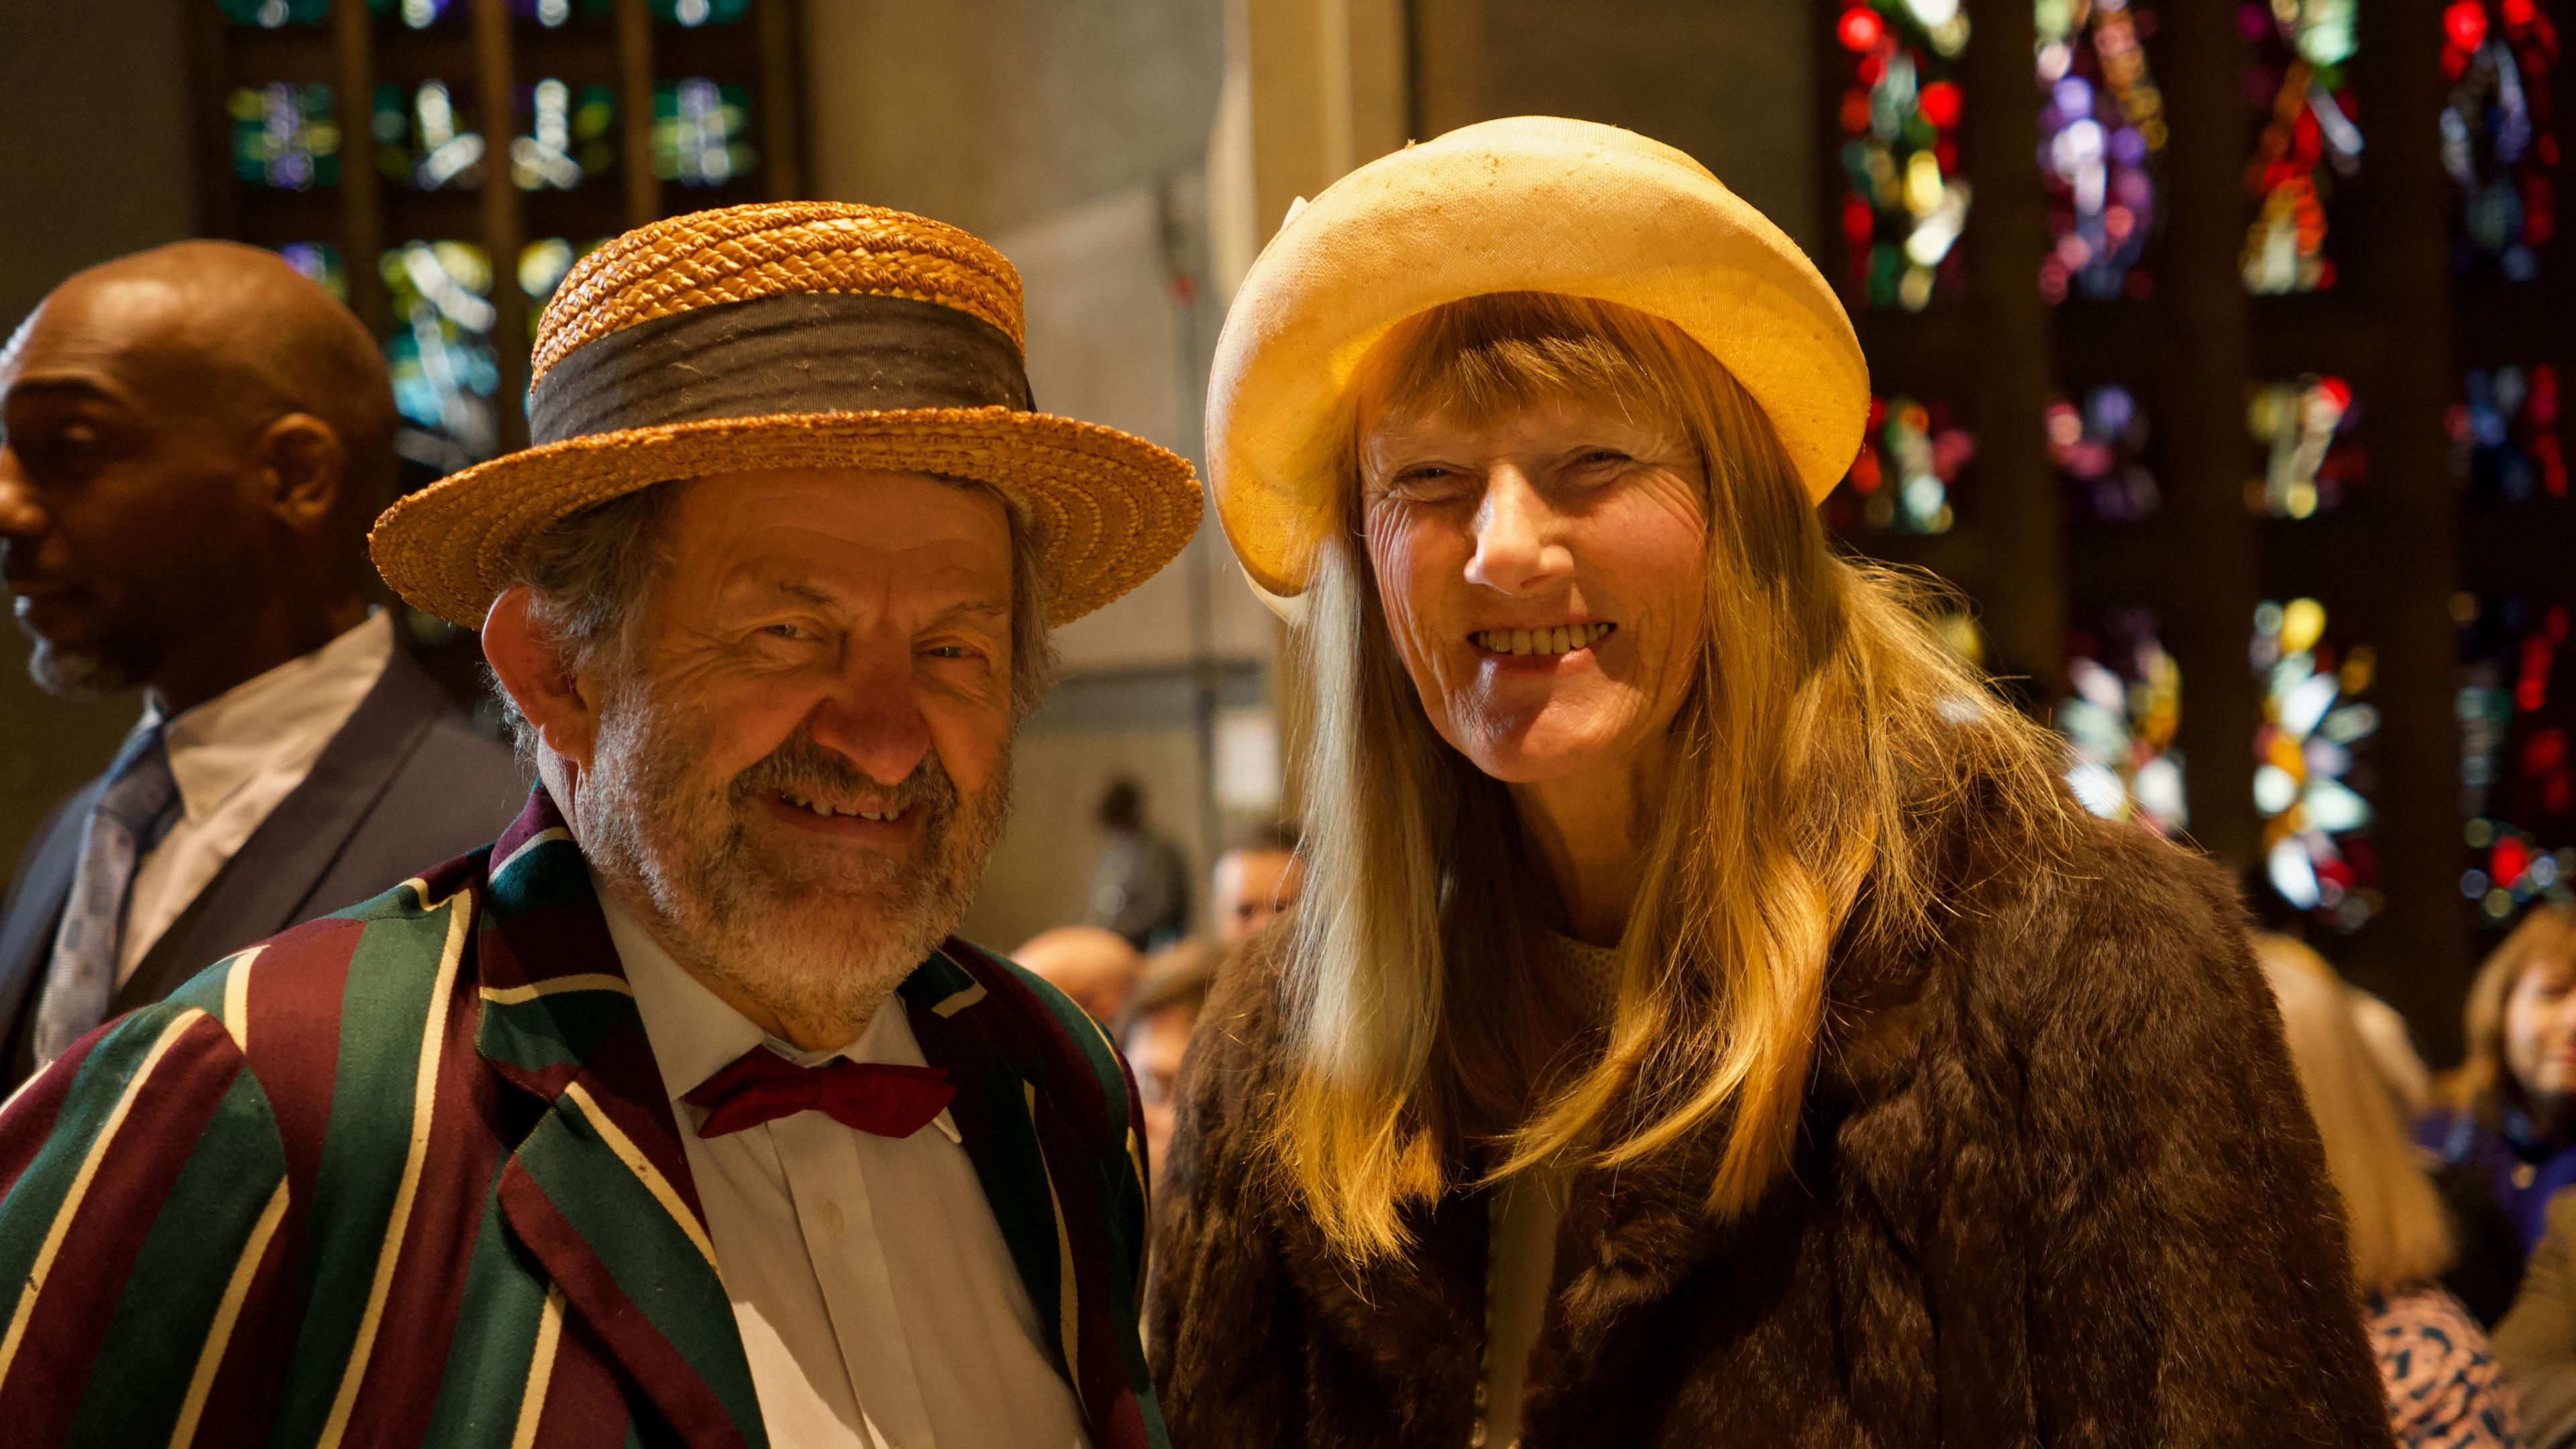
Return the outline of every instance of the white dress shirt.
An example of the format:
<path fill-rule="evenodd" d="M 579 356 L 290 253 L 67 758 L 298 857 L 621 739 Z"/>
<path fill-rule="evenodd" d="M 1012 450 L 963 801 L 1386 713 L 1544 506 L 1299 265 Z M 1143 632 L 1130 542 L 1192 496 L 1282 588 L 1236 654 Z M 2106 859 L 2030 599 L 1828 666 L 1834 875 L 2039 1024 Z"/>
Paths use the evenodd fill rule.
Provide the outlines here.
<path fill-rule="evenodd" d="M 391 617 L 380 609 L 321 648 L 286 662 L 176 716 L 165 725 L 165 743 L 183 812 L 160 842 L 138 863 L 120 939 L 118 984 L 128 980 L 150 949 L 284 799 L 305 781 L 328 743 L 337 735 L 389 665 L 396 646 Z M 157 699 L 147 705 L 146 723 L 162 714 Z"/>
<path fill-rule="evenodd" d="M 1047 1339 L 948 1112 L 908 1138 L 891 1139 L 850 1128 L 819 1111 L 799 1113 L 709 1140 L 696 1134 L 704 1114 L 680 1098 L 757 1045 L 808 1067 L 841 1055 L 857 1062 L 926 1065 L 899 1000 L 889 1001 L 859 1038 L 837 1052 L 806 1052 L 766 1034 L 677 965 L 595 874 L 593 881 L 666 1088 L 741 1335 L 769 1439 L 783 1449 L 1080 1449 L 1087 1441 L 1071 1388 L 1053 1366 Z"/>

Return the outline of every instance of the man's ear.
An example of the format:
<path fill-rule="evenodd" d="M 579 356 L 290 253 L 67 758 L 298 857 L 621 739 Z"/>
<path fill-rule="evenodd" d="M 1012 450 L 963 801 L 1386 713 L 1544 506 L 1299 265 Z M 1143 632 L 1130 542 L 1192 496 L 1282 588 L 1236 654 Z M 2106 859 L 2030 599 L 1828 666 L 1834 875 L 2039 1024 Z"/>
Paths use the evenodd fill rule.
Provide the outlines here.
<path fill-rule="evenodd" d="M 497 679 L 530 725 L 537 730 L 548 750 L 586 771 L 590 766 L 598 728 L 598 716 L 592 701 L 583 696 L 577 679 L 564 665 L 559 653 L 539 631 L 531 611 L 532 593 L 526 584 L 514 584 L 499 594 L 488 613 L 480 635 L 484 654 Z"/>
<path fill-rule="evenodd" d="M 340 508 L 347 485 L 348 453 L 342 440 L 332 425 L 310 414 L 298 412 L 280 417 L 264 428 L 252 445 L 253 462 L 261 471 L 265 503 L 292 526 L 303 530 L 316 527 L 331 519 Z"/>

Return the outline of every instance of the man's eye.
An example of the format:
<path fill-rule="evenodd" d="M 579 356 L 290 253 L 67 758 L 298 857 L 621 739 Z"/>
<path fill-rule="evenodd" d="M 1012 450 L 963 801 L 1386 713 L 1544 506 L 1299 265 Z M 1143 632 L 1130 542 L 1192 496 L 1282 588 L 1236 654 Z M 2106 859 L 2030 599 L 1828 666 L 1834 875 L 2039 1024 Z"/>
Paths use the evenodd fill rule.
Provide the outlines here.
<path fill-rule="evenodd" d="M 964 646 L 952 644 L 932 645 L 926 652 L 932 657 L 948 659 L 960 659 L 970 657 L 970 651 Z"/>
<path fill-rule="evenodd" d="M 802 626 L 790 623 L 778 623 L 765 626 L 761 632 L 772 637 L 790 640 L 800 640 L 810 637 Z"/>

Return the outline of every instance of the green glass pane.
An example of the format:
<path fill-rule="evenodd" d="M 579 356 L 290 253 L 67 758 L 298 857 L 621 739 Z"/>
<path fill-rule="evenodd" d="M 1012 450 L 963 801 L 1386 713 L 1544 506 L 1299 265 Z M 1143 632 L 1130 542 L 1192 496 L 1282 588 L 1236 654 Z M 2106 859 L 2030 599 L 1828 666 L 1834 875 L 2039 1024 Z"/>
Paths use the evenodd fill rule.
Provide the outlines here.
<path fill-rule="evenodd" d="M 753 118 L 749 88 L 737 85 L 720 85 L 702 76 L 657 85 L 651 134 L 654 173 L 658 179 L 684 186 L 720 186 L 750 173 L 757 163 L 757 152 L 751 141 Z"/>
<path fill-rule="evenodd" d="M 253 185 L 298 191 L 337 183 L 341 138 L 330 86 L 273 81 L 265 86 L 235 88 L 228 97 L 233 165 L 237 178 Z"/>

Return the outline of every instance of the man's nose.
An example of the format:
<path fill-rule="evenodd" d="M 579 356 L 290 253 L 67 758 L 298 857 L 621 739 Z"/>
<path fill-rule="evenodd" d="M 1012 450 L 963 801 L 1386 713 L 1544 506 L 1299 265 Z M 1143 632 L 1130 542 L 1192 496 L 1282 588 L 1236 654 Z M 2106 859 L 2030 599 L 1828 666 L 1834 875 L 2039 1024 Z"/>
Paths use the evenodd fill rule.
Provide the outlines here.
<path fill-rule="evenodd" d="M 908 641 L 900 644 L 852 645 L 833 691 L 817 706 L 809 725 L 817 744 L 843 755 L 851 764 L 879 783 L 892 785 L 906 778 L 928 753 L 932 742 L 927 720 L 917 705 Z"/>
<path fill-rule="evenodd" d="M 1491 472 L 1474 524 L 1477 547 L 1465 573 L 1469 581 L 1509 594 L 1521 594 L 1555 583 L 1572 570 L 1571 553 L 1559 539 L 1560 518 L 1520 468 L 1505 463 Z"/>
<path fill-rule="evenodd" d="M 0 538 L 33 538 L 44 531 L 49 521 L 14 454 L 5 448 L 0 448 Z"/>

